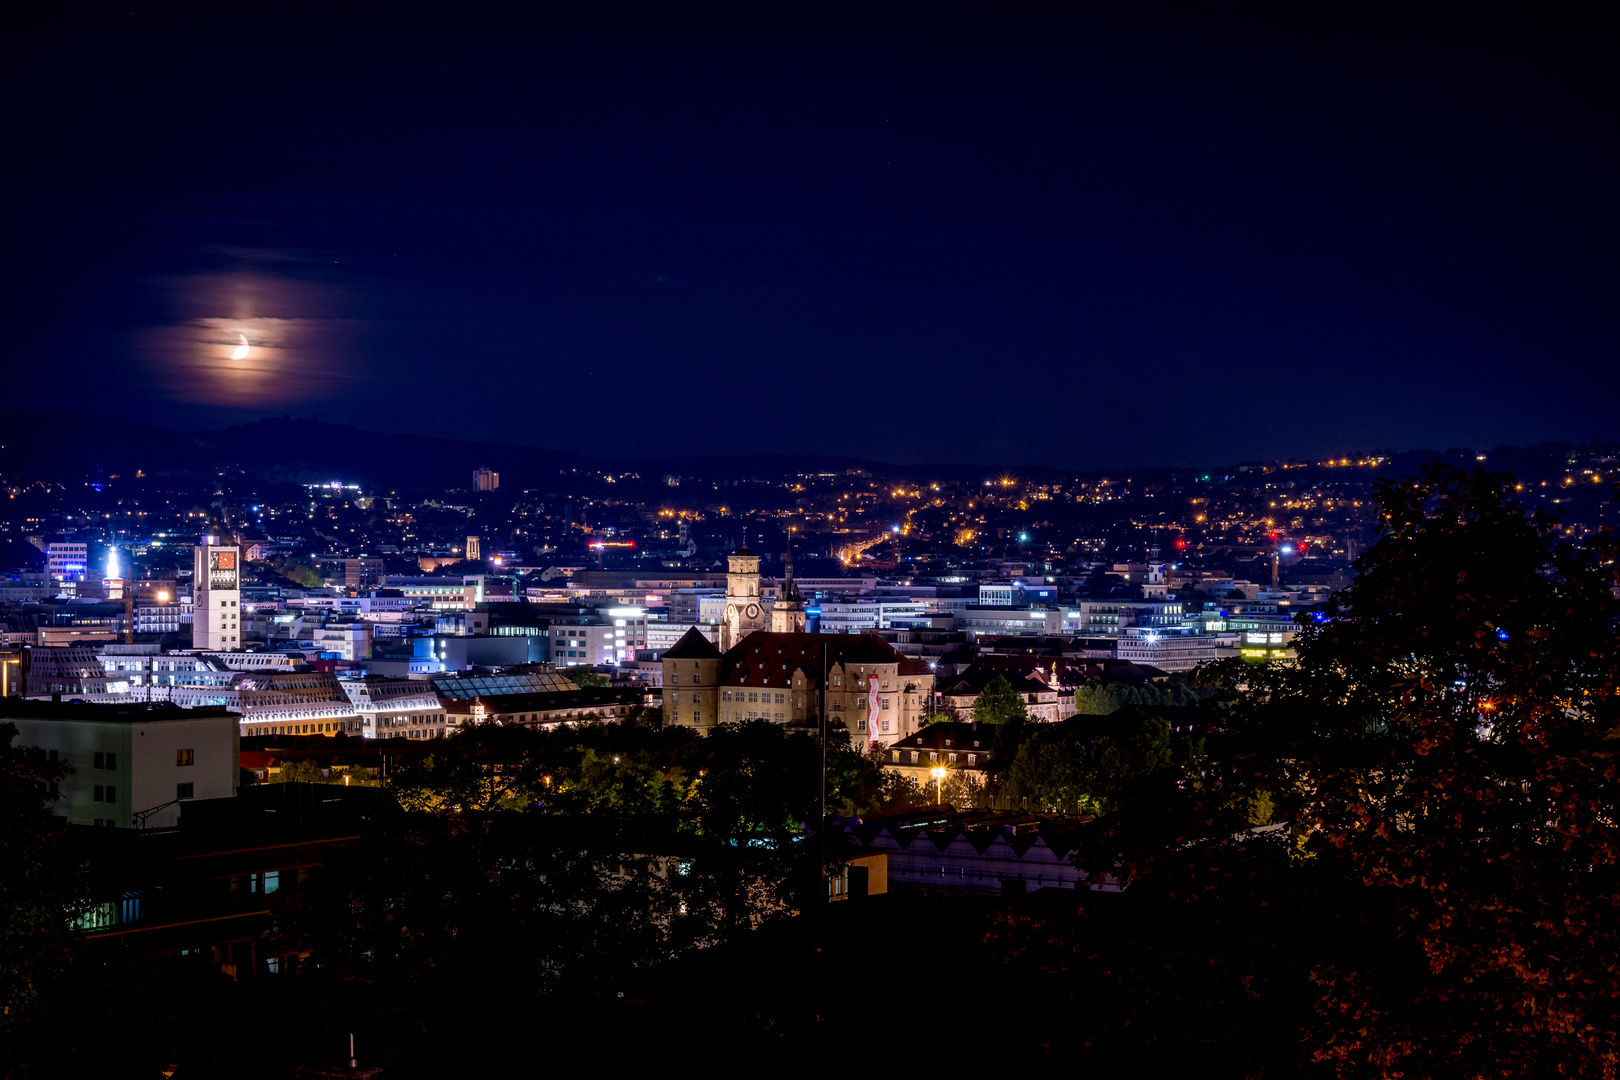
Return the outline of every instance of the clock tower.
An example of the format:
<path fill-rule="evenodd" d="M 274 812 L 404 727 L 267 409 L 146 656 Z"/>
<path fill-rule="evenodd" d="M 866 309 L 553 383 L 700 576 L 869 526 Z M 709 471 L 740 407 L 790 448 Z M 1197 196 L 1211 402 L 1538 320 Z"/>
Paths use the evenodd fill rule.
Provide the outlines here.
<path fill-rule="evenodd" d="M 765 620 L 760 601 L 760 558 L 744 546 L 728 555 L 727 588 L 727 601 L 721 633 L 720 650 L 725 652 L 736 646 L 748 634 L 765 628 Z"/>

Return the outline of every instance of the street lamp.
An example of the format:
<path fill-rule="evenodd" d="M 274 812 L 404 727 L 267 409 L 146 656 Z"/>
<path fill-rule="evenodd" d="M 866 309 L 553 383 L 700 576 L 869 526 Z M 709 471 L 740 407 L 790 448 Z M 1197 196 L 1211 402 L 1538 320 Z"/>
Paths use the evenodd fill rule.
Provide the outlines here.
<path fill-rule="evenodd" d="M 941 788 L 943 778 L 947 775 L 947 770 L 942 766 L 936 766 L 929 770 L 931 776 L 935 777 L 936 783 L 936 802 L 942 805 L 942 797 Z"/>

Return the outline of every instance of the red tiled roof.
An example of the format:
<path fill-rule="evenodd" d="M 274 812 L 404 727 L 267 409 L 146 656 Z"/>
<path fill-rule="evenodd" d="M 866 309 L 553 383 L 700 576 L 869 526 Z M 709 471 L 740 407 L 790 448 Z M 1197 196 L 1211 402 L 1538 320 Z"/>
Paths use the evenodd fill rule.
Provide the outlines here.
<path fill-rule="evenodd" d="M 751 634 L 725 654 L 721 675 L 722 685 L 787 687 L 794 671 L 802 670 L 819 682 L 822 644 L 827 645 L 827 666 L 905 664 L 907 660 L 884 640 L 872 634 L 775 633 L 761 631 Z"/>

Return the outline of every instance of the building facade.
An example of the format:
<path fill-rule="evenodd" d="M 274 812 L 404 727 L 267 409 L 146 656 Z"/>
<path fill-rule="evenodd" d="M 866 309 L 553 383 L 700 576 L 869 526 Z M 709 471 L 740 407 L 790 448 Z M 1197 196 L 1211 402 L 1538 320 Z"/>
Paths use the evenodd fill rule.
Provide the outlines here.
<path fill-rule="evenodd" d="M 0 715 L 18 727 L 18 743 L 39 747 L 55 760 L 65 761 L 72 769 L 60 782 L 54 812 L 74 824 L 121 828 L 167 828 L 178 824 L 181 804 L 193 800 L 228 798 L 237 794 L 239 750 L 237 717 L 222 708 L 185 710 L 168 704 L 103 704 L 13 701 L 0 703 Z"/>
<path fill-rule="evenodd" d="M 885 745 L 918 731 L 926 717 L 935 679 L 925 661 L 907 659 L 877 635 L 755 632 L 724 654 L 694 628 L 662 658 L 665 723 L 711 731 L 717 724 L 761 720 L 813 730 L 824 696 L 830 731 L 842 728 L 860 745 Z M 825 650 L 827 669 L 823 688 L 822 663 Z"/>
<path fill-rule="evenodd" d="M 760 558 L 744 546 L 728 556 L 727 593 L 721 632 L 721 651 L 732 649 L 748 634 L 765 629 L 766 619 L 760 592 Z"/>
<path fill-rule="evenodd" d="M 216 544 L 213 537 L 208 537 L 194 548 L 192 642 L 194 648 L 216 651 L 241 649 L 240 606 L 240 551 L 238 547 Z"/>

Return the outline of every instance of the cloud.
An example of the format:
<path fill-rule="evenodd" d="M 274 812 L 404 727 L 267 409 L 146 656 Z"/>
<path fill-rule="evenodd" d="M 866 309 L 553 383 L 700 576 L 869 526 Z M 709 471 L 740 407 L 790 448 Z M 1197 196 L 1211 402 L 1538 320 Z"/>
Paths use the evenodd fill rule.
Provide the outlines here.
<path fill-rule="evenodd" d="M 211 316 L 193 319 L 177 325 L 152 328 L 143 333 L 138 349 L 165 397 L 197 404 L 252 408 L 286 406 L 334 397 L 349 388 L 360 374 L 352 358 L 352 341 L 361 328 L 358 320 L 300 318 Z"/>

